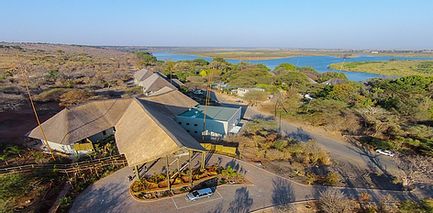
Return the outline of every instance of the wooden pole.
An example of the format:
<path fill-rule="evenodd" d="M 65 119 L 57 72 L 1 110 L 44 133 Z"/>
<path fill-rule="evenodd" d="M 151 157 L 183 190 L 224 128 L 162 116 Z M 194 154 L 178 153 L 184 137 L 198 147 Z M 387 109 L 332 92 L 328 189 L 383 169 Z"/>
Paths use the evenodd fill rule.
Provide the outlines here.
<path fill-rule="evenodd" d="M 139 179 L 140 181 L 139 171 L 138 170 L 138 166 L 136 165 L 135 164 L 134 169 L 135 175 L 138 181 Z"/>
<path fill-rule="evenodd" d="M 168 190 L 172 189 L 171 188 L 170 180 L 169 169 L 169 163 L 168 154 L 166 157 L 166 173 L 168 185 Z"/>
<path fill-rule="evenodd" d="M 205 152 L 203 152 L 205 151 L 201 152 L 202 159 L 201 160 L 201 169 L 204 170 L 205 168 Z"/>
<path fill-rule="evenodd" d="M 24 77 L 26 90 L 31 104 L 32 108 L 34 114 L 39 128 L 42 134 L 44 142 L 48 149 L 50 153 L 53 160 L 57 160 L 56 159 L 51 148 L 49 144 L 45 133 L 41 125 L 41 123 L 37 112 L 33 101 L 31 95 L 30 90 L 28 85 L 28 81 L 27 70 L 28 69 L 24 68 Z"/>
<path fill-rule="evenodd" d="M 192 151 L 190 150 L 188 150 L 189 154 L 189 163 L 188 161 L 189 165 L 188 164 L 189 168 L 190 182 L 190 183 L 191 187 L 193 183 L 192 182 L 192 161 L 191 163 Z"/>

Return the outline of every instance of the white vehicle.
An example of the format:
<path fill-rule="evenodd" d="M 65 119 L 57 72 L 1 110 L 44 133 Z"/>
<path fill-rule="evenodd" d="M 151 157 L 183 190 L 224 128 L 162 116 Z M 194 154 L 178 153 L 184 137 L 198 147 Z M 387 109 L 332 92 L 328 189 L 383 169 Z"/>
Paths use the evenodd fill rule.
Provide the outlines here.
<path fill-rule="evenodd" d="M 394 153 L 390 152 L 392 151 L 386 150 L 377 149 L 376 152 L 377 153 L 392 157 L 394 156 Z"/>
<path fill-rule="evenodd" d="M 211 188 L 205 188 L 203 189 L 195 190 L 187 194 L 186 197 L 187 200 L 193 201 L 197 200 L 201 198 L 208 197 L 212 196 L 214 192 L 213 191 Z"/>

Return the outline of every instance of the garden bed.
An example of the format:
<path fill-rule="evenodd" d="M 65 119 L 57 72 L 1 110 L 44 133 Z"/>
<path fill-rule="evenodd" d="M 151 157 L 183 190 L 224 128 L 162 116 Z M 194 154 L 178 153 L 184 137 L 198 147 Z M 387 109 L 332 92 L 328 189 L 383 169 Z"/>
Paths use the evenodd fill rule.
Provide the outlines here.
<path fill-rule="evenodd" d="M 169 174 L 171 178 L 174 174 L 176 176 L 170 180 L 170 189 L 168 186 L 168 182 L 165 174 L 155 174 L 151 176 L 144 177 L 139 180 L 135 180 L 131 185 L 129 191 L 134 198 L 141 200 L 151 200 L 158 199 L 178 194 L 186 193 L 196 188 L 205 187 L 213 187 L 227 183 L 234 184 L 241 184 L 246 183 L 245 178 L 235 170 L 230 167 L 230 166 L 226 168 L 214 166 L 210 166 L 203 169 L 194 169 L 192 172 L 193 181 L 190 180 L 189 171 L 188 169 L 178 173 L 175 171 Z"/>

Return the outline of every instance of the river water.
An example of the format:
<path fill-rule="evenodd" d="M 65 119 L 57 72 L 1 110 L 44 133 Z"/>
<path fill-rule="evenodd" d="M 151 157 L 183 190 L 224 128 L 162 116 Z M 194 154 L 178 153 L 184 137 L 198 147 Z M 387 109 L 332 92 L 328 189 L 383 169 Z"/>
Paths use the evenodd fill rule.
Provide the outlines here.
<path fill-rule="evenodd" d="M 329 68 L 330 64 L 341 62 L 349 62 L 372 61 L 406 60 L 429 60 L 433 58 L 419 57 L 405 57 L 383 56 L 363 56 L 347 58 L 342 58 L 331 56 L 298 56 L 294 57 L 291 57 L 275 59 L 261 60 L 244 60 L 242 61 L 257 64 L 263 64 L 272 69 L 282 63 L 288 63 L 303 67 L 311 67 L 321 73 L 325 72 L 334 71 L 341 72 L 345 73 L 349 80 L 358 81 L 363 81 L 371 78 L 384 77 L 384 76 L 376 74 L 359 72 L 355 72 L 340 70 L 334 70 Z M 169 52 L 154 52 L 153 55 L 159 60 L 169 60 L 173 61 L 186 60 L 193 60 L 198 58 L 202 58 L 208 61 L 213 59 L 209 57 L 203 57 L 195 55 L 173 53 Z M 239 63 L 240 60 L 230 59 L 225 60 L 231 63 Z"/>

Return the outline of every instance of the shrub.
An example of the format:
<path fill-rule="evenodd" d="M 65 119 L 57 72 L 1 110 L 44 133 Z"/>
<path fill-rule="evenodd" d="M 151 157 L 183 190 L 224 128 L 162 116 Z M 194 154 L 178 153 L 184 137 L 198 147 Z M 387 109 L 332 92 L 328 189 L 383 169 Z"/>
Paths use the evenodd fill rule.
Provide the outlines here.
<path fill-rule="evenodd" d="M 52 101 L 57 101 L 59 100 L 61 95 L 65 93 L 68 90 L 64 88 L 53 88 L 51 89 L 46 90 L 35 96 L 34 95 L 34 100 L 37 101 L 47 101 L 45 102 Z"/>
<path fill-rule="evenodd" d="M 337 184 L 340 180 L 340 178 L 338 174 L 334 172 L 329 172 L 326 177 L 325 180 L 325 184 L 333 186 Z"/>
<path fill-rule="evenodd" d="M 352 205 L 350 204 L 350 200 L 345 197 L 344 193 L 338 190 L 339 189 L 330 188 L 326 190 L 321 192 L 320 195 L 319 202 L 321 210 L 326 213 L 346 213 L 352 212 Z"/>
<path fill-rule="evenodd" d="M 65 93 L 60 96 L 60 106 L 68 107 L 70 106 L 77 105 L 86 101 L 92 96 L 92 94 L 84 90 L 74 89 L 76 90 L 71 90 Z"/>
<path fill-rule="evenodd" d="M 282 150 L 288 146 L 288 141 L 282 140 L 278 140 L 280 141 L 275 141 L 272 146 L 274 148 L 280 151 L 284 151 Z"/>
<path fill-rule="evenodd" d="M 306 174 L 306 180 L 305 180 L 308 185 L 310 185 L 314 184 L 317 180 L 316 174 L 315 176 L 314 174 L 309 172 L 309 173 Z"/>
<path fill-rule="evenodd" d="M 276 149 L 270 149 L 266 151 L 266 155 L 265 158 L 272 161 L 273 160 L 281 160 L 285 159 L 285 155 L 284 152 L 280 151 Z"/>

